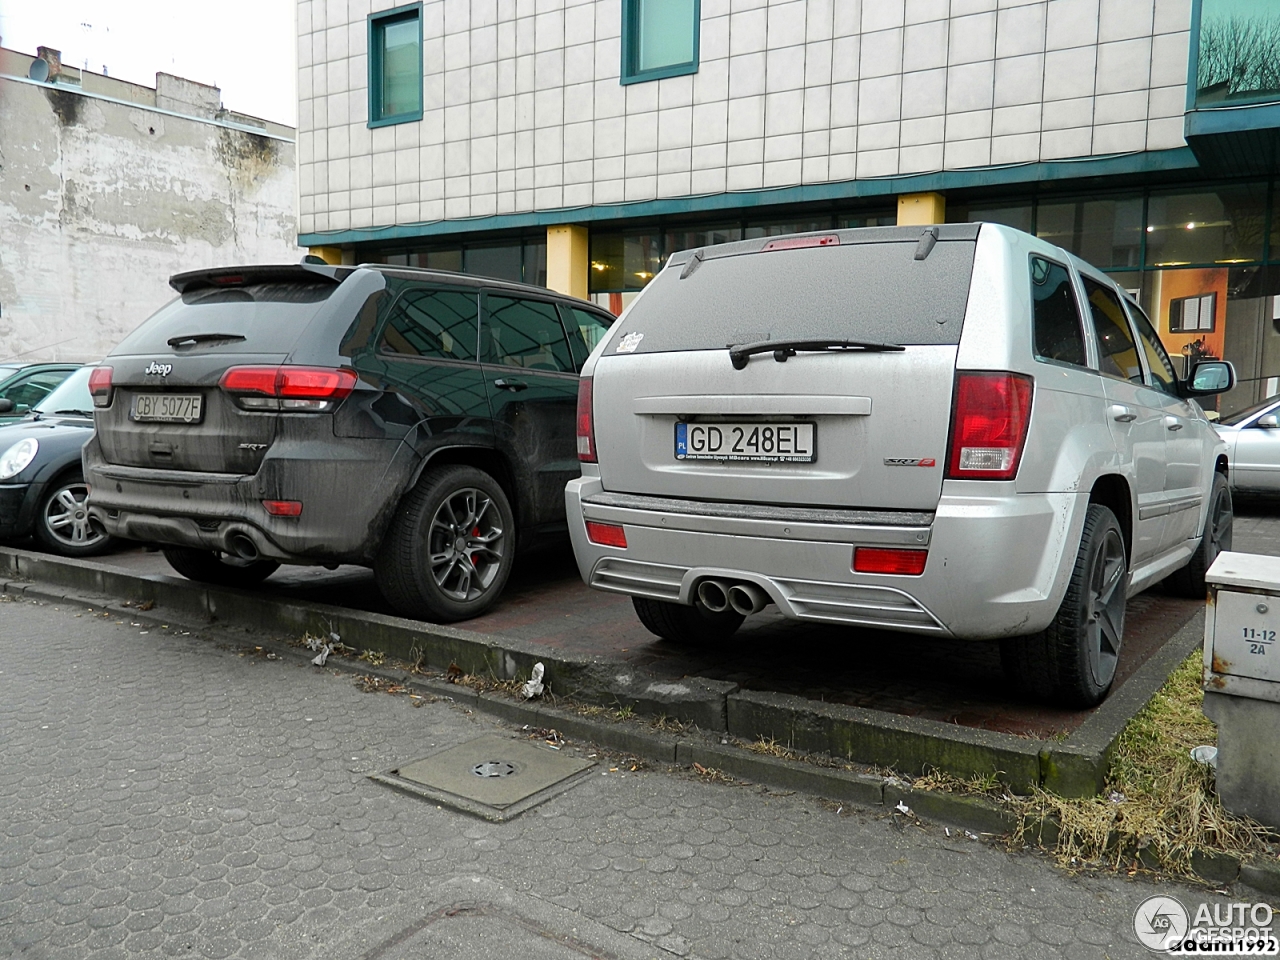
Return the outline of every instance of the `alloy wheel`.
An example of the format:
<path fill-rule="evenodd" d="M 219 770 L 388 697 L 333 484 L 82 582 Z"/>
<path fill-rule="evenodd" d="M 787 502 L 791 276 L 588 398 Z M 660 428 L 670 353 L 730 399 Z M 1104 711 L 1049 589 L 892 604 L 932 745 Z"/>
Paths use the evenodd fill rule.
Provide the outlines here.
<path fill-rule="evenodd" d="M 106 533 L 95 528 L 90 522 L 86 504 L 89 489 L 84 482 L 72 482 L 64 485 L 48 499 L 42 520 L 50 536 L 59 543 L 69 547 L 84 549 L 98 545 L 106 539 Z"/>
<path fill-rule="evenodd" d="M 456 490 L 444 498 L 432 520 L 428 537 L 429 560 L 433 579 L 442 593 L 454 600 L 464 602 L 476 600 L 487 591 L 498 576 L 504 556 L 505 540 L 500 511 L 484 491 L 470 487 Z"/>
<path fill-rule="evenodd" d="M 1126 567 L 1124 545 L 1118 529 L 1108 529 L 1094 556 L 1094 563 L 1089 580 L 1088 613 L 1085 625 L 1088 662 L 1095 683 L 1104 688 L 1110 684 L 1115 675 L 1122 639 L 1126 599 L 1124 586 Z"/>
<path fill-rule="evenodd" d="M 1211 565 L 1220 553 L 1231 550 L 1233 538 L 1233 507 L 1229 489 L 1223 484 L 1219 489 L 1210 510 L 1210 517 L 1206 532 L 1209 540 L 1205 554 L 1205 568 Z"/>

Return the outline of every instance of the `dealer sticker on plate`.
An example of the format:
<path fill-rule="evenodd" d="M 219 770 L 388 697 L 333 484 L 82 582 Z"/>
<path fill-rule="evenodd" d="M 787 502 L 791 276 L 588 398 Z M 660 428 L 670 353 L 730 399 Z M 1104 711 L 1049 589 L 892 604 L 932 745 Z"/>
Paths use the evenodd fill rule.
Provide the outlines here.
<path fill-rule="evenodd" d="M 816 433 L 815 424 L 788 422 L 730 422 L 696 423 L 678 422 L 675 426 L 675 457 L 679 460 L 739 460 L 773 462 L 813 462 Z"/>

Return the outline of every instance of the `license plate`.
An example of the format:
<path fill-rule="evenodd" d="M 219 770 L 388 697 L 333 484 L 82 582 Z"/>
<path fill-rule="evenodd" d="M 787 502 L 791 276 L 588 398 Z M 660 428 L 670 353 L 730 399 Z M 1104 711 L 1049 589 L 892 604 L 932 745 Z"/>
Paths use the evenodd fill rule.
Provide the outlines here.
<path fill-rule="evenodd" d="M 131 420 L 143 422 L 172 422 L 195 423 L 200 421 L 202 413 L 202 396 L 198 394 L 193 395 L 177 394 L 139 394 L 134 397 L 131 413 Z"/>
<path fill-rule="evenodd" d="M 738 460 L 772 462 L 812 462 L 815 458 L 816 429 L 813 423 L 777 422 L 732 422 L 694 423 L 678 422 L 675 427 L 675 457 L 679 460 Z"/>

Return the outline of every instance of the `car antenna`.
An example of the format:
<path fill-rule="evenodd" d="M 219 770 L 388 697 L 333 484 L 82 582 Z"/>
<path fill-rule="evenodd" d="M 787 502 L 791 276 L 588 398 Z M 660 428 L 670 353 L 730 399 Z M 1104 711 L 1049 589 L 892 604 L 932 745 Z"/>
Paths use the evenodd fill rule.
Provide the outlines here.
<path fill-rule="evenodd" d="M 914 259 L 917 261 L 922 261 L 926 259 L 936 244 L 938 239 L 939 229 L 936 224 L 927 228 L 925 232 L 921 234 L 914 253 Z"/>

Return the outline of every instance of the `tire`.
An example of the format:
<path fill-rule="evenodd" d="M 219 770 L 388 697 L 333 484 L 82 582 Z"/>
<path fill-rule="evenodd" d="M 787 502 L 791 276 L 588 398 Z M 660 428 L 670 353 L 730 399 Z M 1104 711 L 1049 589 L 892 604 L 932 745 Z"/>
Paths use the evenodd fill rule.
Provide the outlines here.
<path fill-rule="evenodd" d="M 1209 500 L 1209 509 L 1200 544 L 1185 567 L 1169 576 L 1166 581 L 1169 590 L 1176 595 L 1192 599 L 1205 599 L 1207 592 L 1205 577 L 1208 569 L 1221 552 L 1230 551 L 1232 546 L 1233 506 L 1229 485 L 1225 477 L 1219 473 L 1215 473 Z"/>
<path fill-rule="evenodd" d="M 501 597 L 514 561 L 516 535 L 512 511 L 503 489 L 491 475 L 472 467 L 456 464 L 427 471 L 399 505 L 375 560 L 375 578 L 386 600 L 403 616 L 442 623 L 469 619 L 484 613 Z"/>
<path fill-rule="evenodd" d="M 172 546 L 162 548 L 162 553 L 172 568 L 186 578 L 195 581 L 223 586 L 240 587 L 255 587 L 277 570 L 281 565 L 274 561 L 264 560 L 247 561 L 220 552 Z"/>
<path fill-rule="evenodd" d="M 730 610 L 717 613 L 709 611 L 698 602 L 688 605 L 632 596 L 633 606 L 640 621 L 650 632 L 663 639 L 673 643 L 688 646 L 706 646 L 727 640 L 735 633 L 745 619 L 742 615 Z"/>
<path fill-rule="evenodd" d="M 1089 505 L 1079 550 L 1064 599 L 1052 623 L 1042 633 L 1030 637 L 1008 638 L 1001 641 L 1001 660 L 1007 677 L 1034 698 L 1072 708 L 1092 707 L 1104 699 L 1113 682 L 1122 642 L 1127 582 L 1127 561 L 1122 530 L 1111 510 L 1099 504 Z"/>
<path fill-rule="evenodd" d="M 100 527 L 90 521 L 85 504 L 88 488 L 79 472 L 65 474 L 53 480 L 42 496 L 37 509 L 33 531 L 38 542 L 52 552 L 73 557 L 87 557 L 102 553 L 113 545 L 113 539 Z"/>

